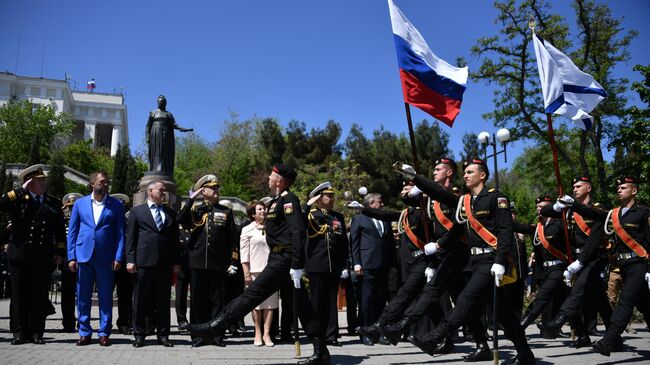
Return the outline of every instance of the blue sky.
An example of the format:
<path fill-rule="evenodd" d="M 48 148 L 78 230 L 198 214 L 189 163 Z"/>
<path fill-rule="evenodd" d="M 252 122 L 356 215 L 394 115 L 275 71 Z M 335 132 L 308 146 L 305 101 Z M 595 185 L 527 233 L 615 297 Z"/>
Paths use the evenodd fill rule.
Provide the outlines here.
<path fill-rule="evenodd" d="M 304 121 L 309 128 L 322 128 L 330 118 L 341 124 L 346 135 L 352 123 L 359 123 L 368 135 L 381 124 L 394 132 L 406 132 L 406 121 L 387 4 L 385 0 L 271 1 L 96 1 L 78 0 L 64 1 L 0 0 L 0 69 L 26 76 L 62 79 L 67 71 L 83 90 L 88 79 L 95 78 L 98 92 L 110 92 L 125 87 L 131 149 L 141 150 L 147 112 L 156 108 L 156 95 L 165 94 L 179 125 L 193 128 L 207 140 L 216 140 L 223 122 L 234 112 L 242 120 L 253 117 L 276 117 L 285 126 L 292 119 Z M 496 34 L 498 29 L 494 22 L 496 14 L 491 1 L 456 0 L 452 1 L 395 0 L 397 4 L 422 34 L 435 54 L 452 63 L 461 55 L 467 59 L 471 72 L 482 62 L 469 54 L 478 37 Z M 632 59 L 616 71 L 634 81 L 641 78 L 631 70 L 636 63 L 648 64 L 650 2 L 646 0 L 623 0 L 609 3 L 615 17 L 624 17 L 623 27 L 640 31 L 630 47 Z M 492 108 L 492 89 L 484 84 L 469 83 L 455 128 L 441 127 L 450 134 L 450 147 L 457 156 L 462 149 L 461 139 L 464 132 L 496 131 L 495 127 L 480 117 Z M 569 1 L 551 1 L 554 11 L 565 16 L 570 26 L 575 27 L 575 19 Z M 509 150 L 509 163 L 524 149 L 524 142 L 515 142 Z M 412 107 L 413 122 L 433 118 Z"/>

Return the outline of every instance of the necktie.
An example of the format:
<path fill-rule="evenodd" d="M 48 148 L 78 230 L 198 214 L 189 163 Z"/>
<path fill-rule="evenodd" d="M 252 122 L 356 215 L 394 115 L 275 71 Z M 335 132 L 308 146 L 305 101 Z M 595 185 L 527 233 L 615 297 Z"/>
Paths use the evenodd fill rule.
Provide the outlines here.
<path fill-rule="evenodd" d="M 160 211 L 160 207 L 161 206 L 157 205 L 155 207 L 155 212 L 154 216 L 155 222 L 157 226 L 158 230 L 161 230 L 163 223 L 162 217 Z"/>
<path fill-rule="evenodd" d="M 383 227 L 382 223 L 378 220 L 373 218 L 373 222 L 374 221 L 377 228 L 380 236 L 383 235 Z"/>
<path fill-rule="evenodd" d="M 34 197 L 36 203 L 40 206 L 41 204 L 41 196 L 38 195 Z"/>

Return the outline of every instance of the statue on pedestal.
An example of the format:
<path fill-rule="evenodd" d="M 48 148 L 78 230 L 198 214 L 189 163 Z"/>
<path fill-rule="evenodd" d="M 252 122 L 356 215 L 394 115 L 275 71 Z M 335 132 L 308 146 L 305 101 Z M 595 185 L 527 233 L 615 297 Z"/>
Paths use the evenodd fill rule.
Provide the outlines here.
<path fill-rule="evenodd" d="M 150 172 L 155 172 L 160 175 L 167 176 L 173 178 L 173 174 L 175 155 L 175 148 L 174 129 L 184 132 L 190 132 L 194 129 L 182 128 L 177 124 L 172 114 L 166 110 L 167 101 L 164 95 L 159 95 L 157 100 L 158 106 L 157 110 L 150 112 L 146 127 L 146 139 L 148 146 L 148 152 L 149 168 Z"/>

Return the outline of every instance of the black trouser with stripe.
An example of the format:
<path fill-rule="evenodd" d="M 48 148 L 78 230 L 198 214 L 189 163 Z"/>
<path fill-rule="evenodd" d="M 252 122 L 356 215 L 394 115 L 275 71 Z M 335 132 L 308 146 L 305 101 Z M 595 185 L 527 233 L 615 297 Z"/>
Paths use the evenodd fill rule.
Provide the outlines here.
<path fill-rule="evenodd" d="M 571 288 L 569 296 L 564 302 L 560 310 L 561 314 L 572 320 L 572 325 L 577 326 L 578 335 L 586 334 L 585 325 L 579 317 L 581 314 L 580 310 L 582 306 L 595 306 L 602 318 L 606 326 L 609 326 L 610 318 L 612 314 L 612 309 L 605 292 L 600 284 L 601 280 L 600 276 L 604 269 L 608 264 L 607 260 L 602 258 L 598 258 L 587 264 L 577 275 L 576 279 Z"/>
<path fill-rule="evenodd" d="M 224 322 L 230 324 L 252 311 L 254 308 L 279 289 L 282 284 L 289 276 L 289 272 L 291 268 L 291 252 L 288 250 L 281 253 L 270 253 L 267 265 L 255 280 L 244 291 L 240 296 L 234 299 L 226 305 L 222 312 Z M 320 324 L 308 298 L 304 286 L 299 289 L 295 290 L 296 298 L 296 310 L 305 333 L 311 338 L 323 338 Z"/>
<path fill-rule="evenodd" d="M 550 306 L 552 301 L 559 295 L 566 292 L 566 288 L 564 281 L 563 273 L 567 266 L 564 262 L 547 268 L 546 267 L 544 273 L 545 277 L 535 296 L 535 300 L 530 304 L 526 312 L 526 315 L 531 318 L 530 323 L 541 314 L 544 310 Z"/>
<path fill-rule="evenodd" d="M 493 300 L 494 278 L 491 273 L 491 268 L 495 260 L 495 253 L 471 256 L 469 260 L 472 273 L 467 284 L 459 295 L 453 310 L 447 314 L 441 323 L 434 332 L 434 336 L 439 340 L 446 338 L 454 332 L 466 321 L 474 322 L 477 315 L 484 313 L 487 302 Z M 498 298 L 498 320 L 503 326 L 506 337 L 512 341 L 518 353 L 530 352 L 526 339 L 524 330 L 521 326 L 513 308 L 511 299 L 500 288 L 497 292 Z"/>
<path fill-rule="evenodd" d="M 619 261 L 619 266 L 621 274 L 623 278 L 623 286 L 620 293 L 618 303 L 613 312 L 611 318 L 610 325 L 604 338 L 610 339 L 618 336 L 624 331 L 632 316 L 634 306 L 637 306 L 642 313 L 646 314 L 650 305 L 650 292 L 645 277 L 647 270 L 647 262 L 637 257 L 623 261 Z"/>
<path fill-rule="evenodd" d="M 339 328 L 338 325 L 338 309 L 337 305 L 339 281 L 340 281 L 340 274 L 334 273 L 323 273 L 309 272 L 310 294 L 310 300 L 315 312 L 319 314 L 321 324 L 323 327 L 326 341 L 332 341 L 337 340 Z"/>

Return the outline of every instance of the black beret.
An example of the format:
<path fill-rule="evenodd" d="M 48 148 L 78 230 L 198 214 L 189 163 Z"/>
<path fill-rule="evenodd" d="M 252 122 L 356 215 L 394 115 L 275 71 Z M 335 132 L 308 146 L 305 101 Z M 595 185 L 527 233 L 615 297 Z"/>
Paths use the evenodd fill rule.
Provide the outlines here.
<path fill-rule="evenodd" d="M 295 180 L 295 179 L 297 175 L 296 171 L 291 167 L 283 163 L 276 163 L 273 168 L 273 172 L 274 172 L 285 178 L 293 180 Z"/>

